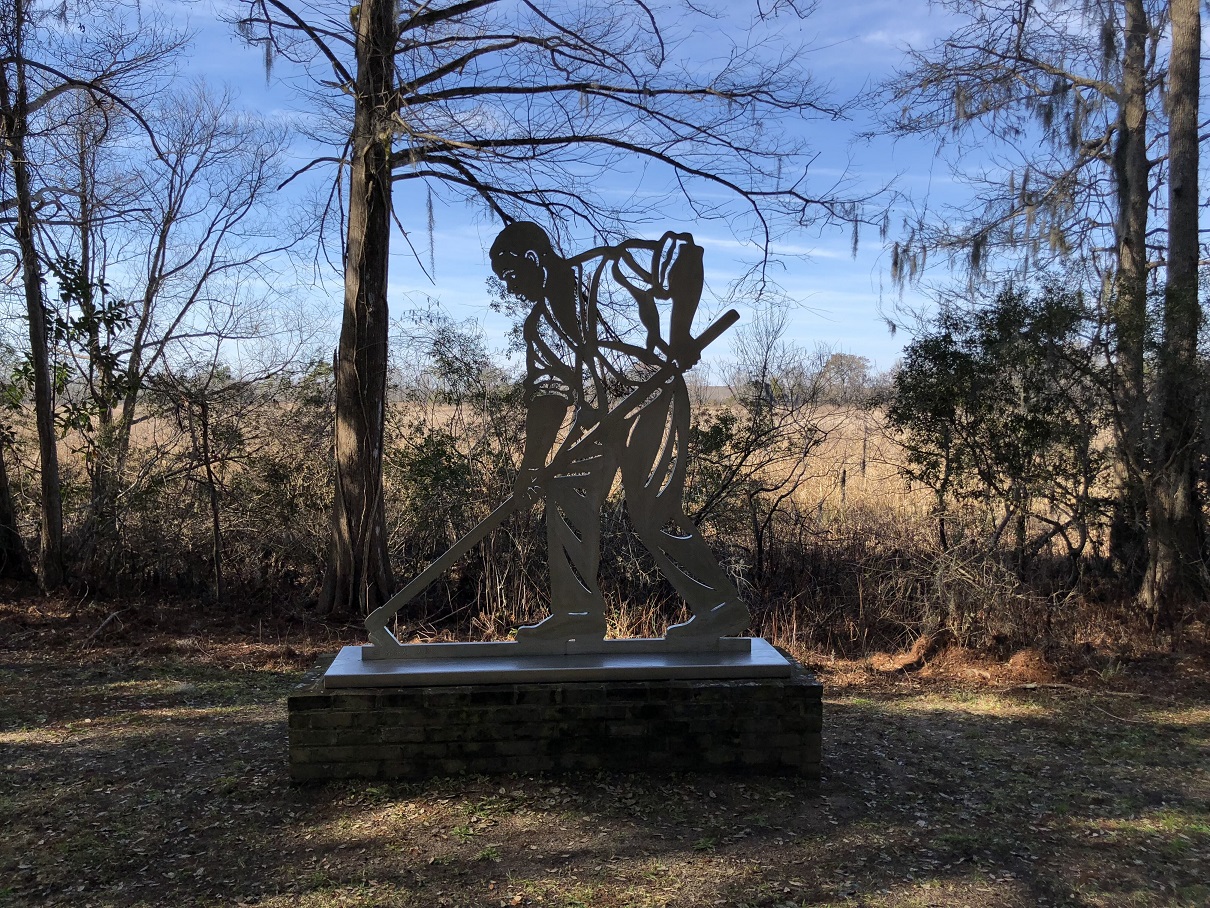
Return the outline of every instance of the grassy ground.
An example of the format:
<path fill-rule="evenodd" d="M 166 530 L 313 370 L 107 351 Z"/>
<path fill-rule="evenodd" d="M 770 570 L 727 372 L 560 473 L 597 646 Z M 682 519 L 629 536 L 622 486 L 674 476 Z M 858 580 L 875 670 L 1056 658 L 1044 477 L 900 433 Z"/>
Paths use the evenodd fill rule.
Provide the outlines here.
<path fill-rule="evenodd" d="M 415 785 L 289 786 L 285 762 L 285 696 L 312 655 L 301 646 L 213 641 L 197 635 L 110 650 L 39 646 L 15 632 L 0 657 L 0 905 L 147 906 L 220 905 L 304 906 L 711 906 L 1204 906 L 1210 903 L 1210 686 L 1204 660 L 1175 658 L 1107 665 L 1100 673 L 1062 683 L 1028 684 L 1001 665 L 954 662 L 931 673 L 888 678 L 859 663 L 816 662 L 826 686 L 825 771 L 821 797 L 810 797 L 795 780 L 619 776 L 470 778 Z"/>

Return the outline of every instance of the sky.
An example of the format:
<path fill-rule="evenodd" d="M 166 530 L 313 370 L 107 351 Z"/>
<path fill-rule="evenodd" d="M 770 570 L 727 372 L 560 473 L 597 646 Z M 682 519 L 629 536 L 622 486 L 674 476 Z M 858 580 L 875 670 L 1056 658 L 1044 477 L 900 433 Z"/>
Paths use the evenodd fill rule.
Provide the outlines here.
<path fill-rule="evenodd" d="M 818 347 L 867 357 L 878 370 L 893 367 L 910 336 L 902 331 L 892 334 L 883 318 L 901 306 L 928 305 L 911 287 L 902 294 L 890 281 L 889 257 L 875 227 L 862 229 L 855 257 L 849 229 L 803 230 L 780 239 L 770 276 L 793 303 L 786 339 L 809 351 Z M 812 47 L 809 59 L 815 77 L 832 85 L 836 99 L 857 97 L 892 70 L 907 42 L 920 46 L 943 33 L 946 22 L 923 0 L 905 3 L 894 0 L 820 0 L 817 11 L 804 21 L 784 20 L 791 36 Z M 508 323 L 486 308 L 487 251 L 499 227 L 481 211 L 438 202 L 435 212 L 432 282 L 396 236 L 388 295 L 393 314 L 423 307 L 433 298 L 455 319 L 478 319 L 490 346 L 502 348 Z M 240 105 L 265 117 L 291 120 L 302 104 L 290 84 L 299 72 L 288 63 L 278 62 L 267 82 L 261 52 L 245 46 L 219 15 L 237 7 L 229 0 L 219 5 L 160 0 L 160 7 L 179 23 L 186 23 L 197 35 L 192 55 L 181 63 L 181 72 L 232 87 Z M 859 112 L 852 121 L 811 123 L 808 140 L 820 154 L 811 171 L 821 182 L 848 169 L 862 188 L 892 184 L 896 190 L 936 201 L 956 191 L 944 165 L 937 162 L 932 146 L 925 141 L 854 143 L 853 136 L 868 124 Z M 680 210 L 668 212 L 668 228 L 690 230 L 705 249 L 707 293 L 724 291 L 750 264 L 757 250 L 737 242 L 719 222 L 692 224 Z M 331 279 L 310 291 L 319 323 L 330 316 L 329 330 L 334 339 L 340 316 L 339 283 Z M 428 266 L 428 236 L 423 217 L 410 224 L 404 219 Z M 291 149 L 301 165 L 312 150 L 299 139 Z M 424 210 L 397 194 L 396 209 L 401 213 Z M 741 315 L 751 319 L 753 313 L 738 300 Z M 891 238 L 902 217 L 892 214 Z M 658 235 L 662 230 L 650 224 L 644 230 Z"/>

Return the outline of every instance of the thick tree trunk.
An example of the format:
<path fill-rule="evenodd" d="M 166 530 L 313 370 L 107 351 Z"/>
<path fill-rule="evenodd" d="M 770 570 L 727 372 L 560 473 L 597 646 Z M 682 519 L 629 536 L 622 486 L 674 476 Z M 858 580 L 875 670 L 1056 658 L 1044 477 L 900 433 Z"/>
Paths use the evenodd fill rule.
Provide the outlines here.
<path fill-rule="evenodd" d="M 1117 455 L 1115 470 L 1117 493 L 1111 530 L 1111 553 L 1120 570 L 1135 584 L 1143 578 L 1146 550 L 1147 505 L 1144 487 L 1144 432 L 1146 401 L 1144 382 L 1144 353 L 1147 313 L 1147 268 L 1146 241 L 1148 202 L 1146 43 L 1149 30 L 1143 0 L 1126 0 L 1123 72 L 1114 162 L 1118 207 L 1118 271 L 1109 313 L 1115 341 L 1113 382 Z"/>
<path fill-rule="evenodd" d="M 1179 629 L 1184 603 L 1201 592 L 1203 527 L 1195 477 L 1197 445 L 1200 433 L 1197 343 L 1201 317 L 1198 295 L 1198 115 L 1201 37 L 1199 0 L 1171 0 L 1172 41 L 1168 82 L 1169 144 L 1169 211 L 1167 272 L 1164 307 L 1164 334 L 1159 359 L 1158 420 L 1151 491 L 1148 542 L 1149 563 L 1142 592 L 1142 602 L 1159 625 L 1175 634 Z"/>
<path fill-rule="evenodd" d="M 44 302 L 41 270 L 34 235 L 34 210 L 29 169 L 24 143 L 27 132 L 28 92 L 25 79 L 19 34 L 13 64 L 14 80 L 10 83 L 6 69 L 0 66 L 0 112 L 5 149 L 11 163 L 17 212 L 14 234 L 22 260 L 22 269 L 30 342 L 30 359 L 33 373 L 36 422 L 39 441 L 41 480 L 40 576 L 43 586 L 48 589 L 60 586 L 65 578 L 62 545 L 62 509 L 57 450 L 57 435 L 54 423 L 54 395 L 50 369 L 46 311 Z M 19 31 L 23 24 L 23 11 L 18 9 L 14 26 Z"/>
<path fill-rule="evenodd" d="M 390 161 L 392 126 L 389 114 L 393 80 L 393 53 L 396 24 L 394 4 L 388 0 L 362 0 L 357 23 L 357 77 L 345 265 L 344 313 L 335 371 L 335 490 L 332 517 L 332 543 L 319 610 L 337 616 L 363 615 L 383 604 L 392 592 L 393 585 L 387 552 L 382 477 L 382 456 L 386 390 L 388 325 L 387 294 L 391 191 Z"/>

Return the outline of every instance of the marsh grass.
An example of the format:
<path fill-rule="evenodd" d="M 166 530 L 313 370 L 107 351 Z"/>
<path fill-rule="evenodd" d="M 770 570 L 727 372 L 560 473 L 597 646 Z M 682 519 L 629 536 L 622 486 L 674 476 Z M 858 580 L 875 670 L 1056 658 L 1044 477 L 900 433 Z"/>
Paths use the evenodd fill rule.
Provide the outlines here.
<path fill-rule="evenodd" d="M 939 546 L 933 495 L 903 479 L 902 452 L 877 411 L 822 404 L 811 409 L 804 458 L 774 458 L 759 471 L 735 480 L 701 521 L 704 533 L 752 608 L 752 631 L 780 642 L 855 655 L 906 649 L 922 637 L 944 633 L 961 645 L 1008 651 L 1030 644 L 1147 647 L 1162 644 L 1108 565 L 1100 524 L 1086 553 L 1075 561 L 1050 548 L 1023 565 L 990 540 L 997 516 L 973 501 L 954 507 L 947 520 L 950 545 Z M 208 499 L 189 436 L 160 416 L 136 426 L 133 484 L 114 535 L 94 545 L 87 539 L 86 472 L 79 458 L 65 457 L 71 537 L 79 555 L 78 592 L 120 603 L 173 595 L 275 621 L 282 617 L 306 620 L 320 586 L 327 544 L 330 455 L 324 443 L 331 412 L 320 402 L 265 400 L 225 424 L 225 459 L 215 467 L 221 523 L 222 590 L 215 587 L 213 527 Z M 391 409 L 385 477 L 390 546 L 398 581 L 413 577 L 508 494 L 519 449 L 517 401 L 505 395 L 497 407 L 438 404 L 431 398 L 398 401 Z M 540 507 L 518 513 L 398 617 L 400 639 L 500 639 L 547 614 L 544 529 Z M 609 607 L 610 634 L 652 636 L 688 615 L 631 531 L 619 488 L 604 510 L 601 582 Z M 14 471 L 27 540 L 35 537 L 37 484 L 29 438 L 18 439 Z M 1210 605 L 1191 605 L 1185 635 L 1195 641 L 1206 639 Z M 691 484 L 715 482 L 708 470 L 691 471 Z M 729 406 L 715 402 L 703 411 L 703 419 Z"/>

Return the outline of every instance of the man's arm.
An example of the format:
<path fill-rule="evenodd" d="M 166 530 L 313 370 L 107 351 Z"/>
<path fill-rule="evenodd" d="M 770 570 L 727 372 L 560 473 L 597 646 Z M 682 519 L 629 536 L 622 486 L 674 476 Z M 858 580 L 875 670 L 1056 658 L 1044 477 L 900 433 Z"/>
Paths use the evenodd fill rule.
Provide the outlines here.
<path fill-rule="evenodd" d="M 699 304 L 704 282 L 704 274 L 701 247 L 695 244 L 690 234 L 669 231 L 658 241 L 629 240 L 618 247 L 612 266 L 612 277 L 636 299 L 640 320 L 647 332 L 647 346 L 649 350 L 661 349 L 686 369 L 697 362 L 696 348 L 692 342 L 691 327 Z M 667 340 L 661 333 L 657 300 L 671 300 Z"/>
<path fill-rule="evenodd" d="M 525 440 L 521 466 L 514 484 L 514 494 L 528 494 L 535 485 L 539 473 L 546 465 L 547 457 L 556 442 L 561 426 L 569 408 L 569 401 L 563 396 L 551 394 L 539 394 L 530 399 L 527 409 L 525 424 Z"/>
<path fill-rule="evenodd" d="M 657 253 L 659 285 L 664 288 L 670 300 L 669 344 L 671 353 L 683 370 L 693 367 L 701 355 L 693 341 L 691 329 L 700 301 L 704 283 L 703 251 L 688 234 L 665 234 L 664 249 Z"/>

